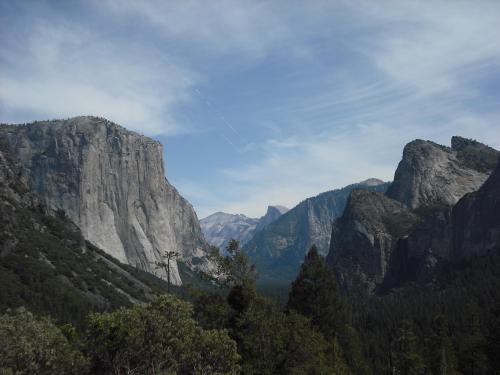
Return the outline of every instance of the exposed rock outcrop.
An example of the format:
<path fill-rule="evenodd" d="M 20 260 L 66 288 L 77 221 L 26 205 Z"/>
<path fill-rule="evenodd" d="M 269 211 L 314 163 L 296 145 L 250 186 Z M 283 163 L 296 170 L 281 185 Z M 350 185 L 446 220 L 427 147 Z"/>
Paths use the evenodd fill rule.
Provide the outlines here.
<path fill-rule="evenodd" d="M 197 217 L 192 207 L 165 178 L 162 146 L 159 142 L 135 133 L 104 119 L 93 117 L 77 117 L 67 120 L 37 122 L 23 126 L 5 125 L 0 128 L 0 136 L 8 142 L 10 152 L 22 163 L 24 176 L 31 190 L 38 195 L 45 205 L 62 210 L 81 230 L 85 238 L 120 261 L 155 273 L 153 262 L 160 259 L 165 251 L 173 250 L 181 253 L 181 259 L 189 264 L 195 258 L 204 258 L 207 247 Z M 177 267 L 172 264 L 172 281 L 176 284 L 182 284 Z"/>
<path fill-rule="evenodd" d="M 276 206 L 268 206 L 268 208 L 265 215 L 260 218 L 256 227 L 254 233 L 261 231 L 262 229 L 275 221 L 284 214 L 289 211 L 289 209 L 283 206 L 278 205 Z"/>
<path fill-rule="evenodd" d="M 374 191 L 385 192 L 388 184 L 376 179 L 370 179 L 367 183 L 363 182 L 320 194 L 315 197 L 309 198 L 299 204 L 259 232 L 245 245 L 244 249 L 251 259 L 257 264 L 261 283 L 277 283 L 282 284 L 287 283 L 294 279 L 307 252 L 314 243 L 323 257 L 328 253 L 331 234 L 331 229 L 333 221 L 342 214 L 350 192 L 356 188 L 366 188 Z"/>
<path fill-rule="evenodd" d="M 201 227 L 206 239 L 210 245 L 218 247 L 223 252 L 231 239 L 239 241 L 240 246 L 244 246 L 254 235 L 268 225 L 277 220 L 280 216 L 289 210 L 283 206 L 268 206 L 266 214 L 259 219 L 254 218 L 250 218 L 242 214 L 230 214 L 222 212 L 218 212 L 200 220 Z"/>
<path fill-rule="evenodd" d="M 396 247 L 398 238 L 408 233 L 417 220 L 416 216 L 401 203 L 386 197 L 384 194 L 355 188 L 351 193 L 343 215 L 335 221 L 332 232 L 330 250 L 327 258 L 328 262 L 335 265 L 335 270 L 338 276 L 341 287 L 351 293 L 373 292 L 378 284 L 384 280 L 394 248 Z"/>
<path fill-rule="evenodd" d="M 387 196 L 405 204 L 411 208 L 416 208 L 422 205 L 435 204 L 453 205 L 467 193 L 475 191 L 484 183 L 495 166 L 498 151 L 478 142 L 459 137 L 452 137 L 452 148 L 439 145 L 430 141 L 416 140 L 406 145 L 403 152 L 403 157 L 397 168 L 393 183 L 387 192 Z"/>
<path fill-rule="evenodd" d="M 259 219 L 251 218 L 241 214 L 230 214 L 222 212 L 217 212 L 209 216 L 200 220 L 201 227 L 206 239 L 210 245 L 218 247 L 222 251 L 226 248 L 230 240 L 234 239 L 239 241 L 241 245 L 245 244 L 252 236 L 259 221 Z"/>
<path fill-rule="evenodd" d="M 443 266 L 474 253 L 484 253 L 499 245 L 500 227 L 499 185 L 497 172 L 487 179 L 496 164 L 499 152 L 478 142 L 453 136 L 451 149 L 428 141 L 413 141 L 406 146 L 394 180 L 385 197 L 353 192 L 343 216 L 334 223 L 328 260 L 340 278 L 345 291 L 351 294 L 362 294 L 387 291 L 408 281 L 423 282 L 434 282 Z M 477 193 L 469 193 L 478 189 Z"/>
<path fill-rule="evenodd" d="M 452 217 L 453 231 L 453 257 L 460 259 L 471 254 L 476 254 L 481 255 L 491 251 L 496 251 L 500 250 L 500 161 L 494 172 L 479 190 L 476 192 L 468 194 L 459 201 L 453 209 Z"/>

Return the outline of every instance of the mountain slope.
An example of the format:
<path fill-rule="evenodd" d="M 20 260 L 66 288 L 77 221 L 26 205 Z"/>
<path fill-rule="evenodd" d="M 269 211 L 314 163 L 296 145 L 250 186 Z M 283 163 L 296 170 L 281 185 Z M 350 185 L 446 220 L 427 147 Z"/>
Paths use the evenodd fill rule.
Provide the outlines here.
<path fill-rule="evenodd" d="M 382 193 L 356 189 L 351 192 L 343 215 L 335 221 L 331 238 L 330 251 L 327 258 L 327 262 L 335 264 L 335 268 L 339 282 L 343 289 L 352 291 L 363 290 L 373 292 L 376 286 L 383 281 L 388 268 L 392 252 L 398 237 L 407 233 L 409 229 L 416 221 L 417 217 L 401 203 L 386 197 Z M 398 225 L 394 225 L 397 219 Z"/>
<path fill-rule="evenodd" d="M 233 239 L 237 240 L 242 244 L 246 243 L 251 237 L 259 221 L 259 219 L 250 218 L 241 214 L 230 214 L 222 212 L 218 212 L 200 220 L 200 224 L 205 237 L 209 244 L 217 247 L 222 250 L 226 248 L 229 240 Z"/>
<path fill-rule="evenodd" d="M 406 146 L 393 183 L 383 199 L 384 205 L 375 205 L 371 196 L 352 197 L 353 204 L 348 204 L 342 217 L 334 222 L 328 260 L 342 281 L 343 289 L 351 294 L 369 294 L 375 292 L 385 292 L 410 281 L 425 283 L 434 282 L 447 264 L 458 260 L 457 253 L 469 255 L 474 252 L 472 245 L 466 243 L 460 251 L 458 243 L 464 243 L 462 237 L 472 238 L 465 228 L 470 228 L 470 233 L 475 231 L 475 239 L 496 239 L 498 214 L 488 210 L 490 205 L 494 208 L 496 203 L 491 191 L 495 191 L 495 176 L 488 177 L 494 167 L 493 160 L 499 156 L 499 152 L 477 142 L 454 136 L 451 149 L 428 141 L 414 141 Z M 385 207 L 398 206 L 405 207 L 403 211 L 388 212 Z M 489 179 L 477 193 L 467 194 L 481 186 L 486 179 Z M 476 252 L 484 253 L 485 244 L 478 244 L 479 248 Z M 478 206 L 483 207 L 484 214 L 477 214 Z M 369 207 L 371 210 L 360 210 L 359 207 Z M 473 222 L 478 215 L 480 224 Z M 373 259 L 381 263 L 374 265 Z M 488 189 L 489 193 L 483 193 L 484 189 Z"/>
<path fill-rule="evenodd" d="M 240 246 L 245 245 L 254 235 L 265 227 L 279 218 L 280 216 L 288 211 L 287 207 L 279 206 L 268 206 L 266 214 L 259 219 L 251 218 L 241 214 L 229 214 L 222 212 L 218 212 L 200 220 L 200 224 L 205 237 L 211 246 L 215 246 L 224 251 L 231 239 L 239 240 Z"/>
<path fill-rule="evenodd" d="M 147 271 L 154 272 L 153 264 L 166 251 L 178 251 L 185 263 L 204 263 L 195 258 L 203 258 L 207 248 L 197 217 L 192 207 L 165 178 L 162 147 L 159 142 L 127 130 L 107 120 L 95 117 L 78 117 L 67 120 L 46 121 L 20 126 L 0 126 L 0 135 L 9 146 L 9 150 L 24 166 L 23 172 L 30 189 L 37 194 L 46 206 L 61 209 L 81 230 L 85 238 L 117 259 Z M 175 284 L 182 283 L 175 261 L 172 268 L 172 279 Z"/>
<path fill-rule="evenodd" d="M 259 232 L 243 247 L 245 251 L 256 264 L 260 274 L 260 283 L 277 283 L 281 284 L 290 282 L 295 276 L 309 248 L 315 244 L 322 255 L 326 255 L 329 248 L 332 222 L 342 214 L 350 192 L 356 188 L 363 188 L 383 192 L 387 189 L 388 184 L 378 180 L 372 179 L 361 183 L 348 186 L 341 189 L 326 192 L 305 200 Z"/>
<path fill-rule="evenodd" d="M 5 151 L 5 144 L 0 141 L 0 285 L 0 311 L 10 308 L 24 306 L 38 313 L 50 315 L 60 322 L 71 322 L 80 327 L 84 324 L 87 314 L 92 311 L 104 311 L 149 300 L 155 291 L 166 290 L 166 283 L 160 279 L 130 266 L 122 264 L 84 239 L 79 229 L 60 211 L 55 211 L 43 205 L 35 194 L 31 193 L 23 177 L 22 169 Z"/>
<path fill-rule="evenodd" d="M 478 191 L 468 194 L 461 199 L 453 209 L 451 218 L 453 227 L 452 236 L 453 257 L 460 258 L 473 254 L 483 254 L 500 250 L 500 160 L 495 170 L 489 178 Z"/>

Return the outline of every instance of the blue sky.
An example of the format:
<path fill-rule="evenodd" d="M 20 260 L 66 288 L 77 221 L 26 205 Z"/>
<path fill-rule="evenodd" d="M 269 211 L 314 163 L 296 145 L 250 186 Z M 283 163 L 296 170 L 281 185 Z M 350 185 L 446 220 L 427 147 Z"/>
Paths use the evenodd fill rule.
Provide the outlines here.
<path fill-rule="evenodd" d="M 82 1 L 0 1 L 0 122 L 20 122 L 89 114 L 98 115 L 160 140 L 165 146 L 166 176 L 193 205 L 201 218 L 218 210 L 260 217 L 270 203 L 292 207 L 306 197 L 371 177 L 391 180 L 405 143 L 418 137 L 448 144 L 452 134 L 473 137 L 499 149 L 500 145 L 500 1 L 174 1 L 94 0 Z"/>

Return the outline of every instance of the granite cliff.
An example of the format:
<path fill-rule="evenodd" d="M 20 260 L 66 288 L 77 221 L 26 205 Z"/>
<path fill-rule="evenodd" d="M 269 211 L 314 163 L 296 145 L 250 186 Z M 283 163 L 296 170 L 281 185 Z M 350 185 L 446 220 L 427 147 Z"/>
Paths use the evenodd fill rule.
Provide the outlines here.
<path fill-rule="evenodd" d="M 357 184 L 350 185 L 341 189 L 326 192 L 305 200 L 254 235 L 252 239 L 243 247 L 245 251 L 258 268 L 260 277 L 259 282 L 266 284 L 284 284 L 293 280 L 309 248 L 315 244 L 320 253 L 324 256 L 328 253 L 333 221 L 342 214 L 350 193 L 354 188 L 362 188 L 382 192 L 386 191 L 388 184 L 376 179 L 370 179 Z"/>
<path fill-rule="evenodd" d="M 192 207 L 165 178 L 162 146 L 159 142 L 130 131 L 105 119 L 85 116 L 64 120 L 37 122 L 25 125 L 1 125 L 0 135 L 9 148 L 9 153 L 23 165 L 23 176 L 32 192 L 36 194 L 44 205 L 64 212 L 67 217 L 78 226 L 86 239 L 118 260 L 164 277 L 162 272 L 155 270 L 153 262 L 160 259 L 165 251 L 173 250 L 179 252 L 181 261 L 191 266 L 204 263 L 207 246 L 196 215 Z M 182 283 L 177 266 L 173 263 L 171 274 L 172 282 L 178 285 Z"/>
<path fill-rule="evenodd" d="M 24 176 L 23 166 L 12 158 L 4 139 L 0 138 L 0 285 L 0 310 L 22 306 L 44 315 L 49 314 L 60 322 L 72 321 L 79 329 L 85 324 L 88 312 L 109 310 L 150 300 L 156 292 L 166 290 L 168 286 L 166 282 L 136 268 L 121 263 L 85 240 L 79 228 L 66 217 L 62 211 L 45 206 L 39 198 L 29 190 L 28 182 Z"/>
<path fill-rule="evenodd" d="M 396 170 L 393 183 L 387 192 L 387 196 L 403 203 L 412 208 L 416 208 L 422 205 L 435 204 L 441 204 L 450 205 L 454 204 L 467 193 L 477 190 L 486 180 L 496 164 L 497 151 L 476 141 L 454 136 L 451 141 L 451 147 L 443 146 L 430 141 L 416 140 L 406 145 L 403 152 L 403 157 Z"/>
<path fill-rule="evenodd" d="M 488 179 L 498 160 L 499 152 L 478 142 L 453 136 L 451 149 L 428 141 L 413 141 L 405 147 L 402 160 L 397 169 L 393 183 L 384 196 L 353 192 L 342 216 L 333 225 L 329 254 L 327 259 L 339 277 L 343 289 L 350 294 L 363 294 L 388 291 L 409 281 L 422 282 L 432 282 L 446 265 L 457 260 L 457 253 L 466 256 L 492 246 L 478 243 L 476 251 L 466 240 L 480 237 L 483 241 L 488 239 L 497 244 L 498 215 L 489 206 L 494 207 L 495 174 Z"/>
<path fill-rule="evenodd" d="M 370 293 L 374 291 L 377 285 L 383 281 L 388 268 L 392 252 L 399 236 L 405 233 L 413 224 L 416 220 L 416 216 L 401 203 L 386 197 L 383 193 L 356 189 L 351 192 L 343 215 L 335 221 L 332 232 L 330 250 L 326 261 L 335 265 L 339 283 L 346 290 L 352 291 L 365 290 Z M 403 224 L 399 226 L 395 225 L 396 220 Z"/>

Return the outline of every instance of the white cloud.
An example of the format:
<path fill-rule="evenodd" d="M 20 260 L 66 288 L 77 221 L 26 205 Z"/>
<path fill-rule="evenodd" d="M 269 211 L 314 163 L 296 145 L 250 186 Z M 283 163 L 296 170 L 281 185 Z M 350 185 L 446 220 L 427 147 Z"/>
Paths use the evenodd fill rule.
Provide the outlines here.
<path fill-rule="evenodd" d="M 453 89 L 471 74 L 476 73 L 489 64 L 500 61 L 500 29 L 497 24 L 500 17 L 500 7 L 498 3 L 488 1 L 474 2 L 463 1 L 401 2 L 387 1 L 382 3 L 364 2 L 356 10 L 367 17 L 367 21 L 374 29 L 374 35 L 363 38 L 359 48 L 364 48 L 380 69 L 397 82 L 417 89 L 424 93 L 430 93 Z"/>
<path fill-rule="evenodd" d="M 33 113 L 34 119 L 68 117 L 85 114 L 93 114 L 106 117 L 125 126 L 149 134 L 170 134 L 189 130 L 177 122 L 174 114 L 176 106 L 189 98 L 191 88 L 197 80 L 196 74 L 170 61 L 167 54 L 152 47 L 136 44 L 132 41 L 116 44 L 101 38 L 98 33 L 76 26 L 61 24 L 38 23 L 30 31 L 27 37 L 12 49 L 0 53 L 2 57 L 7 63 L 0 76 L 0 101 L 6 110 L 4 115 L 15 117 L 16 111 Z"/>
<path fill-rule="evenodd" d="M 178 1 L 170 1 L 148 0 L 141 1 L 129 0 L 108 0 L 103 2 L 98 2 L 99 8 L 103 3 L 115 14 L 119 13 L 144 18 L 147 22 L 160 29 L 165 35 L 191 43 L 195 43 L 197 48 L 204 52 L 219 54 L 231 53 L 235 54 L 244 53 L 248 59 L 261 57 L 286 39 L 291 33 L 289 26 L 282 17 L 288 12 L 277 13 L 272 7 L 272 3 L 259 1 L 235 1 L 231 0 L 209 1 L 196 1 L 192 0 Z"/>
<path fill-rule="evenodd" d="M 414 139 L 428 139 L 448 146 L 452 135 L 459 135 L 475 139 L 500 149 L 500 128 L 494 127 L 484 118 L 468 115 L 438 127 L 408 125 L 395 127 L 384 124 L 361 124 L 340 129 L 333 128 L 315 136 L 293 137 L 281 140 L 271 139 L 261 146 L 266 156 L 263 160 L 248 165 L 222 171 L 227 191 L 238 190 L 237 198 L 233 200 L 228 199 L 219 209 L 225 212 L 240 213 L 255 217 L 262 215 L 268 204 L 281 204 L 291 208 L 307 197 L 373 177 L 388 181 L 392 180 L 396 168 L 401 156 L 404 145 Z M 225 192 L 221 190 L 220 195 L 225 196 Z"/>

